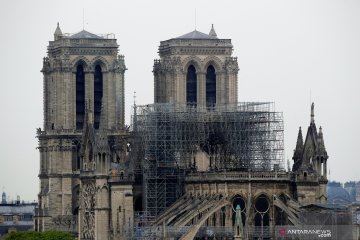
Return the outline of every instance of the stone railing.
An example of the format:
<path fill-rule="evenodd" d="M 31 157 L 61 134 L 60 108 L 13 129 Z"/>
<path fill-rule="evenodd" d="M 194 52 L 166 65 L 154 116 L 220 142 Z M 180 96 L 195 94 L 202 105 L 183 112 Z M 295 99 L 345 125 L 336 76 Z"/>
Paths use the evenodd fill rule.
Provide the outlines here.
<path fill-rule="evenodd" d="M 159 51 L 165 49 L 171 45 L 172 46 L 205 46 L 224 47 L 232 47 L 231 40 L 232 39 L 196 39 L 196 41 L 193 40 L 195 39 L 187 39 L 175 38 L 169 40 L 161 41 L 159 49 Z"/>
<path fill-rule="evenodd" d="M 247 172 L 214 172 L 208 173 L 210 172 L 204 172 L 192 173 L 187 176 L 185 180 L 187 182 L 194 182 L 215 181 L 236 181 L 259 180 L 265 180 L 284 181 L 289 180 L 291 179 L 291 175 L 285 172 L 267 171 L 269 172 L 252 172 Z"/>
<path fill-rule="evenodd" d="M 76 45 L 87 45 L 91 46 L 96 44 L 97 46 L 102 47 L 117 47 L 115 36 L 111 34 L 101 34 L 103 35 L 99 36 L 101 38 L 82 38 L 80 39 L 76 38 L 72 38 L 65 35 L 57 41 L 50 42 L 49 44 L 49 48 L 53 48 L 60 47 Z"/>
<path fill-rule="evenodd" d="M 40 128 L 38 128 L 37 131 L 37 137 L 42 136 L 61 135 L 72 135 L 77 136 L 82 135 L 83 131 L 84 130 L 65 129 L 59 129 L 47 130 L 43 130 Z M 108 135 L 119 135 L 123 134 L 128 131 L 128 128 L 124 129 L 118 129 L 120 130 L 112 129 L 108 129 L 102 130 Z"/>
<path fill-rule="evenodd" d="M 63 129 L 45 130 L 41 130 L 40 128 L 38 129 L 37 130 L 37 134 L 38 138 L 39 136 L 56 135 L 80 135 L 82 134 L 82 130 L 64 129 Z"/>

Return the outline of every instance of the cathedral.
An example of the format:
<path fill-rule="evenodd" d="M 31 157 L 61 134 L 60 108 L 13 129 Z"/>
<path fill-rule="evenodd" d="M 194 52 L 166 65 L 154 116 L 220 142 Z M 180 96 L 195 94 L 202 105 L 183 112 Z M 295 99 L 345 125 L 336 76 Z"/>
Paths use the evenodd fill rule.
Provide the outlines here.
<path fill-rule="evenodd" d="M 43 99 L 44 125 L 37 130 L 40 158 L 38 206 L 34 218 L 36 232 L 54 229 L 71 232 L 80 240 L 135 239 L 275 239 L 275 226 L 304 224 L 304 206 L 326 203 L 327 165 L 328 156 L 324 144 L 322 128 L 316 128 L 313 103 L 310 112 L 310 123 L 304 139 L 300 127 L 293 157 L 293 167 L 286 169 L 284 161 L 283 122 L 282 113 L 276 111 L 272 102 L 238 102 L 238 59 L 232 55 L 233 47 L 230 39 L 222 39 L 218 37 L 213 26 L 208 34 L 195 30 L 186 34 L 160 42 L 159 51 L 160 59 L 154 60 L 154 103 L 142 106 L 134 105 L 131 127 L 126 127 L 124 117 L 125 66 L 124 56 L 119 55 L 118 43 L 113 34 L 96 35 L 83 30 L 75 34 L 63 34 L 58 24 L 54 34 L 54 40 L 49 42 L 47 55 L 43 60 Z"/>

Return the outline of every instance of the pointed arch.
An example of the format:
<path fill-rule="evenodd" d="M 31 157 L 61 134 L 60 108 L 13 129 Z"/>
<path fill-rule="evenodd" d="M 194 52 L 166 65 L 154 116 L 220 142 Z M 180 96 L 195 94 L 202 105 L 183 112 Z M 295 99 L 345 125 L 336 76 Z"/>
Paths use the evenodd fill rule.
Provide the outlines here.
<path fill-rule="evenodd" d="M 208 56 L 203 60 L 204 64 L 204 68 L 202 69 L 205 73 L 207 69 L 211 64 L 215 69 L 216 73 L 218 73 L 222 71 L 223 67 L 223 63 L 222 63 L 221 59 L 215 56 Z"/>
<path fill-rule="evenodd" d="M 232 224 L 235 225 L 236 213 L 236 209 L 238 204 L 239 205 L 241 210 L 242 221 L 243 225 L 245 225 L 246 219 L 246 212 L 250 210 L 247 210 L 248 206 L 246 206 L 246 197 L 245 197 L 240 194 L 236 194 L 232 199 L 231 201 L 232 211 Z"/>
<path fill-rule="evenodd" d="M 98 66 L 99 65 L 102 69 L 103 72 L 105 72 L 109 70 L 110 69 L 110 65 L 109 63 L 104 57 L 100 56 L 95 56 L 97 57 L 94 57 L 91 61 L 90 65 L 92 69 L 93 70 L 95 71 L 96 66 Z"/>
<path fill-rule="evenodd" d="M 189 66 L 192 64 L 199 73 L 202 69 L 202 60 L 197 56 L 196 56 L 193 55 L 188 57 L 183 60 L 182 70 L 186 73 Z"/>
<path fill-rule="evenodd" d="M 84 70 L 84 71 L 88 71 L 91 65 L 90 61 L 84 56 L 79 56 L 77 57 L 71 61 L 71 65 L 74 73 L 75 72 L 76 72 L 77 67 L 80 63 L 83 66 Z"/>
<path fill-rule="evenodd" d="M 262 193 L 257 196 L 254 201 L 254 220 L 255 228 L 259 227 L 260 233 L 259 231 L 260 236 L 266 236 L 270 235 L 268 226 L 270 226 L 270 214 L 271 204 L 270 199 L 267 195 Z"/>

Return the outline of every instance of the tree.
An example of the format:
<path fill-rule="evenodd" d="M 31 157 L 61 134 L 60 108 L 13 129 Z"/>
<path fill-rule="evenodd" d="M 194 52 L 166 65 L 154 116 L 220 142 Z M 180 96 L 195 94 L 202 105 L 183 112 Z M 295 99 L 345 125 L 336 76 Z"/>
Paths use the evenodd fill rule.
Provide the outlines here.
<path fill-rule="evenodd" d="M 40 232 L 28 231 L 23 231 L 15 232 L 8 234 L 9 235 L 5 237 L 5 240 L 74 240 L 74 238 L 71 234 L 66 232 L 56 231 L 51 230 L 51 231 Z"/>

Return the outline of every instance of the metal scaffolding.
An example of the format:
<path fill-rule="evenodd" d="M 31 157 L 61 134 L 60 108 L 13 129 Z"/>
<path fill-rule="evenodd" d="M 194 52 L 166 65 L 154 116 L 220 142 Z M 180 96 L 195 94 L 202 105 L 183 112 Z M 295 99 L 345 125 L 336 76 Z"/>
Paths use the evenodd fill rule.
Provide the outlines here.
<path fill-rule="evenodd" d="M 137 170 L 142 173 L 143 183 L 143 207 L 148 216 L 155 217 L 182 195 L 184 178 L 187 172 L 196 171 L 195 155 L 201 151 L 209 160 L 209 165 L 207 171 L 237 171 L 241 170 L 264 171 L 284 169 L 283 117 L 281 112 L 275 112 L 274 103 L 243 102 L 232 105 L 224 105 L 211 108 L 202 108 L 178 104 L 156 104 L 140 106 L 136 106 L 134 111 L 132 128 L 136 137 L 137 145 L 142 147 L 137 150 Z"/>

